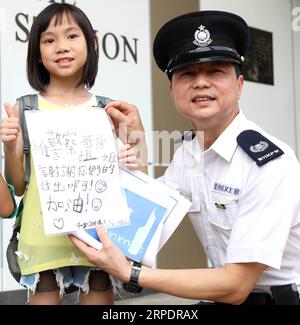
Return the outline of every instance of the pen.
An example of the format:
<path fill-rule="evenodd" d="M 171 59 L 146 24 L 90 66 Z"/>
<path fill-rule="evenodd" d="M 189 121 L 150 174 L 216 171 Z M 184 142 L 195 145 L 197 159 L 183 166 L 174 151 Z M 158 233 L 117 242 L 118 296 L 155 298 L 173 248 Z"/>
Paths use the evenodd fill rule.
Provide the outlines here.
<path fill-rule="evenodd" d="M 215 205 L 218 209 L 226 209 L 226 208 L 225 204 L 219 203 L 216 202 Z"/>

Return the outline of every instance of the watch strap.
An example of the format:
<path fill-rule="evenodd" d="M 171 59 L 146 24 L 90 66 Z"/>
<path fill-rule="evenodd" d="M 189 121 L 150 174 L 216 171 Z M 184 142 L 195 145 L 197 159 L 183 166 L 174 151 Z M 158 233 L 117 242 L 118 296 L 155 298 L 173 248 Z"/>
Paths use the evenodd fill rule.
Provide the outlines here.
<path fill-rule="evenodd" d="M 142 287 L 139 287 L 138 284 L 138 280 L 142 265 L 141 263 L 134 261 L 133 260 L 130 279 L 128 283 L 123 283 L 123 288 L 127 291 L 135 293 L 139 293 L 142 291 Z"/>
<path fill-rule="evenodd" d="M 135 261 L 134 260 L 132 267 L 131 273 L 130 282 L 135 284 L 138 285 L 138 280 L 142 265 L 142 264 Z"/>

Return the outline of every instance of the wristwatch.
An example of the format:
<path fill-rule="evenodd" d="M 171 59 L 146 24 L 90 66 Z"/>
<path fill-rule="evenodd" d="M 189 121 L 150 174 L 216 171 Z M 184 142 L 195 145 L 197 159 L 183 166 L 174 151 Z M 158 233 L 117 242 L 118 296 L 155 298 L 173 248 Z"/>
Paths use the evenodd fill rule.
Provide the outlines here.
<path fill-rule="evenodd" d="M 134 261 L 133 262 L 130 279 L 128 283 L 123 283 L 123 289 L 129 292 L 134 293 L 139 293 L 141 292 L 143 288 L 138 286 L 138 278 L 141 270 L 142 264 L 138 262 Z"/>

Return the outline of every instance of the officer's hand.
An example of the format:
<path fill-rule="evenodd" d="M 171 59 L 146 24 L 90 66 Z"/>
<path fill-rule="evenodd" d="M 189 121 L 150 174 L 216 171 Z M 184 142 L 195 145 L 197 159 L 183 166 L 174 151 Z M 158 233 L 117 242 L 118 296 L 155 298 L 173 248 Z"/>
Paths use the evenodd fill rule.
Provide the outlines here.
<path fill-rule="evenodd" d="M 127 144 L 122 146 L 118 153 L 119 164 L 130 169 L 137 169 L 139 166 L 141 162 L 140 162 L 138 157 L 137 146 L 133 146 L 129 144 Z"/>
<path fill-rule="evenodd" d="M 124 143 L 136 143 L 138 139 L 144 139 L 144 128 L 140 116 L 138 109 L 133 105 L 120 101 L 113 101 L 106 105 L 105 110 L 110 116 L 113 122 L 116 131 L 118 136 L 122 141 Z"/>
<path fill-rule="evenodd" d="M 105 108 L 106 112 L 109 114 L 112 119 L 116 132 L 121 141 L 126 144 L 130 144 L 135 147 L 137 153 L 137 157 L 139 162 L 139 168 L 142 172 L 147 173 L 148 169 L 148 150 L 146 141 L 144 128 L 142 123 L 138 109 L 133 105 L 120 101 L 111 101 Z"/>
<path fill-rule="evenodd" d="M 86 256 L 89 261 L 98 267 L 118 278 L 124 282 L 128 282 L 130 277 L 131 271 L 131 263 L 127 259 L 125 255 L 113 244 L 103 226 L 96 228 L 97 234 L 103 246 L 99 251 L 94 248 L 89 246 L 73 235 L 68 235 L 73 244 Z"/>

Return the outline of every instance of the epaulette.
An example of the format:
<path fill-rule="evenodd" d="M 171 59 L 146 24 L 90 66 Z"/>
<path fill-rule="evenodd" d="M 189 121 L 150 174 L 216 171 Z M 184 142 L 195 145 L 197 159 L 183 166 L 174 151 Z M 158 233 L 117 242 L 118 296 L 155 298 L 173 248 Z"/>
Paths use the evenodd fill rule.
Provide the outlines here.
<path fill-rule="evenodd" d="M 192 141 L 196 135 L 195 131 L 192 129 L 188 131 L 183 134 L 181 138 L 175 140 L 175 143 L 180 143 L 184 141 Z"/>
<path fill-rule="evenodd" d="M 245 130 L 237 136 L 237 141 L 240 147 L 255 161 L 258 166 L 262 166 L 268 162 L 277 158 L 284 154 L 283 150 L 278 147 L 273 143 L 257 131 L 251 130 Z"/>

